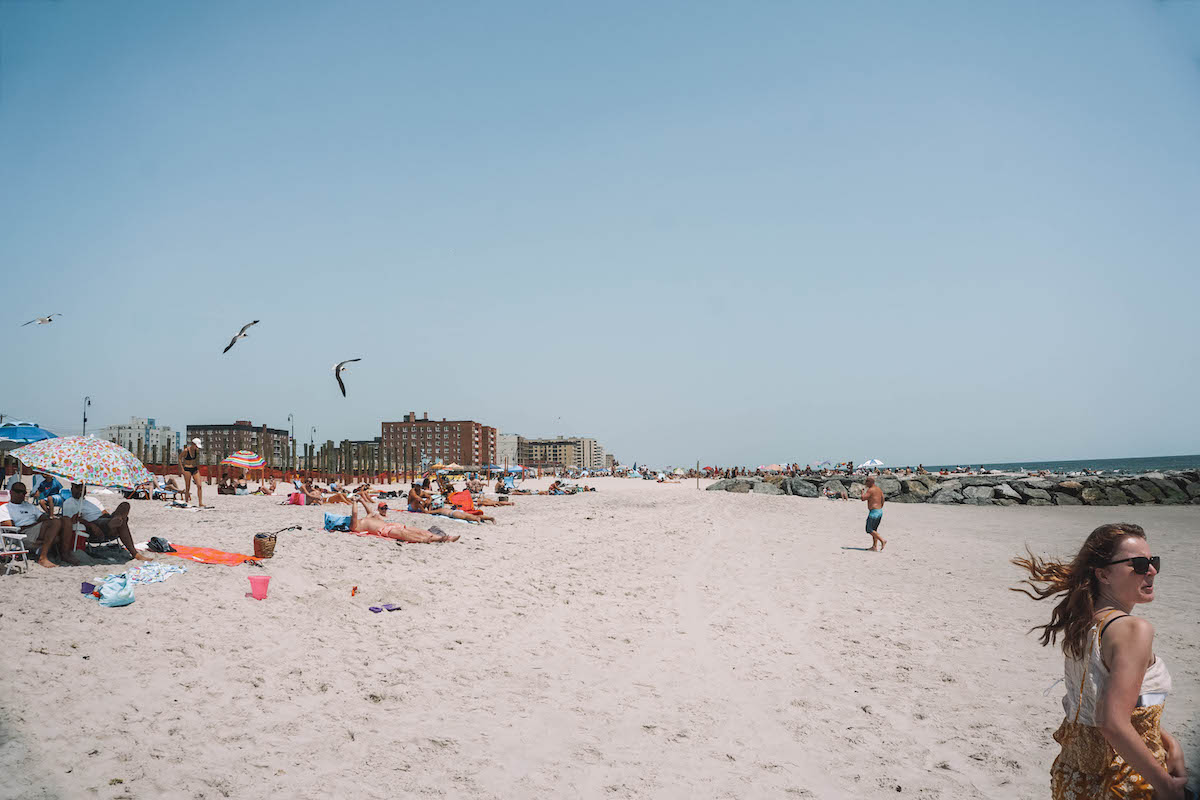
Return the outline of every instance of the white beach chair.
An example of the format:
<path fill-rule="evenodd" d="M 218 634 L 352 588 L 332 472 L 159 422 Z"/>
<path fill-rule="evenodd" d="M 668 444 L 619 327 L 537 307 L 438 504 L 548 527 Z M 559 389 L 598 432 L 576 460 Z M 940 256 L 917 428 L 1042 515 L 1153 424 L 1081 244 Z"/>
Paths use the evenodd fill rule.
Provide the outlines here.
<path fill-rule="evenodd" d="M 23 571 L 28 572 L 28 557 L 29 552 L 26 547 L 26 534 L 20 533 L 18 528 L 6 526 L 0 526 L 0 559 L 4 564 L 4 576 L 16 571 Z"/>

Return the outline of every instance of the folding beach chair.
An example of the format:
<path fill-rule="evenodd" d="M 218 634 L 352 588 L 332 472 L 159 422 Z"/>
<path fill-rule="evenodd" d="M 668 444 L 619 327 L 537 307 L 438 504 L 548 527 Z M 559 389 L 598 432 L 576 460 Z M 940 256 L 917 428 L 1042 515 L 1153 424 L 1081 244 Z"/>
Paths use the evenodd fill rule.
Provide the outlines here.
<path fill-rule="evenodd" d="M 26 534 L 22 534 L 16 527 L 0 526 L 0 559 L 4 564 L 4 576 L 16 571 L 23 571 L 28 572 L 28 557 L 29 552 L 26 547 Z"/>

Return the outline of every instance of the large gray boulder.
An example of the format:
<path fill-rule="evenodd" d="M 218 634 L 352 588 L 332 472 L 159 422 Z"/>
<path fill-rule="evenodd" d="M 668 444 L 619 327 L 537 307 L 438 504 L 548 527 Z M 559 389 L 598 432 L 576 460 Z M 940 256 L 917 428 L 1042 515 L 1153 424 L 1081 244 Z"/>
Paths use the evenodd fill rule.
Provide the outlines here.
<path fill-rule="evenodd" d="M 1152 496 L 1156 502 L 1162 502 L 1165 498 L 1164 493 L 1152 482 L 1148 480 L 1144 480 L 1136 484 L 1142 489 Z"/>
<path fill-rule="evenodd" d="M 994 500 L 990 498 L 964 496 L 963 504 L 981 506 L 989 506 L 994 504 Z M 988 487 L 967 487 L 964 490 L 972 488 L 990 488 Z"/>
<path fill-rule="evenodd" d="M 735 481 L 732 479 L 723 479 L 718 480 L 706 487 L 706 491 L 726 491 Z"/>
<path fill-rule="evenodd" d="M 995 488 L 995 496 L 1000 499 L 1004 499 L 1011 500 L 1015 502 L 1019 502 L 1022 496 L 1014 490 L 1008 483 L 1000 483 Z"/>
<path fill-rule="evenodd" d="M 1012 506 L 1019 505 L 1019 501 L 1014 499 L 1006 498 L 1001 498 L 993 500 L 993 504 L 1000 506 Z"/>
<path fill-rule="evenodd" d="M 856 500 L 861 499 L 862 494 L 866 487 L 864 484 L 857 482 L 851 482 L 848 487 L 848 494 L 850 498 Z"/>
<path fill-rule="evenodd" d="M 1057 492 L 1051 492 L 1052 499 L 1055 504 L 1062 506 L 1071 505 L 1075 506 L 1082 505 L 1082 501 L 1078 498 L 1071 494 L 1055 491 Z"/>
<path fill-rule="evenodd" d="M 1065 480 L 1059 482 L 1054 488 L 1055 491 L 1077 495 L 1084 487 L 1079 481 L 1073 480 Z"/>
<path fill-rule="evenodd" d="M 1051 498 L 1049 492 L 1044 489 L 1036 487 L 1031 487 L 1023 482 L 1016 482 L 1013 486 L 1016 492 L 1024 498 L 1027 504 L 1033 500 L 1044 500 L 1048 505 Z"/>
<path fill-rule="evenodd" d="M 753 483 L 751 488 L 754 494 L 773 495 L 784 495 L 784 490 L 774 483 L 765 481 L 759 481 Z"/>
<path fill-rule="evenodd" d="M 927 474 L 918 476 L 918 479 L 924 483 L 931 492 L 936 491 L 939 487 L 939 482 L 935 476 Z"/>
<path fill-rule="evenodd" d="M 1093 505 L 1101 505 L 1105 504 L 1107 499 L 1103 490 L 1096 487 L 1085 487 L 1080 492 L 1079 497 L 1084 504 Z"/>
<path fill-rule="evenodd" d="M 1030 506 L 1048 506 L 1052 505 L 1051 501 L 1038 498 L 1030 498 L 1026 504 Z"/>
<path fill-rule="evenodd" d="M 907 504 L 914 503 L 924 503 L 926 498 L 910 493 L 903 493 L 891 499 L 889 502 L 894 503 L 903 503 Z"/>
<path fill-rule="evenodd" d="M 913 495 L 919 498 L 918 502 L 923 502 L 930 494 L 930 490 L 926 483 L 918 479 L 911 480 L 902 480 L 901 483 L 903 494 L 908 494 Z"/>
<path fill-rule="evenodd" d="M 1148 480 L 1163 493 L 1164 497 L 1161 502 L 1165 504 L 1180 504 L 1188 502 L 1188 496 L 1177 486 L 1175 482 L 1163 477 L 1155 477 Z"/>
<path fill-rule="evenodd" d="M 993 486 L 1005 480 L 999 476 L 965 476 L 959 479 L 959 480 L 964 487 L 969 486 Z"/>
<path fill-rule="evenodd" d="M 790 494 L 794 496 L 814 498 L 819 496 L 820 494 L 815 484 L 800 478 L 791 478 L 789 481 Z"/>
<path fill-rule="evenodd" d="M 1145 504 L 1151 504 L 1156 502 L 1156 498 L 1142 486 L 1136 483 L 1131 483 L 1124 486 L 1123 490 L 1132 498 L 1134 503 Z"/>
<path fill-rule="evenodd" d="M 832 492 L 839 495 L 843 492 L 847 492 L 847 487 L 840 480 L 832 479 L 824 482 L 821 486 L 821 492 Z"/>
<path fill-rule="evenodd" d="M 1106 496 L 1107 505 L 1126 505 L 1131 503 L 1130 497 L 1121 488 L 1114 486 L 1107 486 L 1104 491 Z"/>
<path fill-rule="evenodd" d="M 749 481 L 741 480 L 735 480 L 725 491 L 733 493 L 749 493 L 751 488 L 751 484 Z"/>
<path fill-rule="evenodd" d="M 960 490 L 963 485 L 961 481 L 957 479 L 951 479 L 949 480 L 941 481 L 934 492 L 946 489 L 953 490 Z"/>
<path fill-rule="evenodd" d="M 934 494 L 929 502 L 939 504 L 953 504 L 962 503 L 964 499 L 963 493 L 955 488 L 943 488 Z"/>
<path fill-rule="evenodd" d="M 1192 499 L 1200 498 L 1200 482 L 1191 482 L 1186 485 L 1184 491 Z"/>
<path fill-rule="evenodd" d="M 900 481 L 892 477 L 881 477 L 876 480 L 876 484 L 883 492 L 885 497 L 890 498 L 901 494 L 901 485 Z"/>
<path fill-rule="evenodd" d="M 1041 478 L 1026 478 L 1018 481 L 1017 491 L 1020 491 L 1020 484 L 1032 489 L 1049 490 L 1054 488 L 1055 484 L 1048 480 Z"/>
<path fill-rule="evenodd" d="M 986 499 L 990 501 L 993 496 L 994 490 L 992 486 L 972 485 L 966 485 L 962 491 L 965 499 L 964 502 Z"/>

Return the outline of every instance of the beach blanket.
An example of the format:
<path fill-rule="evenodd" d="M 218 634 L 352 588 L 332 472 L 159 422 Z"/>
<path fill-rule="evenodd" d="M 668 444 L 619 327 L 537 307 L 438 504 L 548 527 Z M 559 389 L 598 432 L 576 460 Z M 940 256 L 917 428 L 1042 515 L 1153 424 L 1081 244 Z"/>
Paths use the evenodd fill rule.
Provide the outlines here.
<path fill-rule="evenodd" d="M 127 570 L 124 574 L 131 584 L 145 584 L 161 582 L 166 580 L 173 574 L 187 573 L 187 567 L 154 562 Z"/>
<path fill-rule="evenodd" d="M 461 491 L 449 495 L 447 499 L 450 504 L 464 511 L 473 512 L 476 510 L 471 495 L 468 491 Z"/>
<path fill-rule="evenodd" d="M 210 548 L 192 547 L 171 542 L 171 545 L 177 552 L 163 554 L 189 559 L 201 563 L 235 566 L 248 561 L 255 561 L 254 556 L 226 552 Z"/>

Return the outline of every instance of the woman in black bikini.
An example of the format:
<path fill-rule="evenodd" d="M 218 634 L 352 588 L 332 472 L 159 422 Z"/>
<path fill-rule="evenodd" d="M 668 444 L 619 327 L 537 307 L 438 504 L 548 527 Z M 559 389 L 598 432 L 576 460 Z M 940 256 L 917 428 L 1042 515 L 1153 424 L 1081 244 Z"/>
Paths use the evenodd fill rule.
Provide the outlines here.
<path fill-rule="evenodd" d="M 179 454 L 178 460 L 184 482 L 185 502 L 190 502 L 191 496 L 191 485 L 195 484 L 197 495 L 197 507 L 203 507 L 201 482 L 198 480 L 200 439 L 195 437 Z"/>

